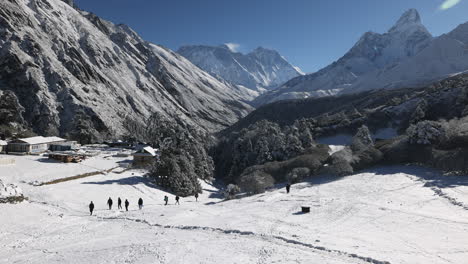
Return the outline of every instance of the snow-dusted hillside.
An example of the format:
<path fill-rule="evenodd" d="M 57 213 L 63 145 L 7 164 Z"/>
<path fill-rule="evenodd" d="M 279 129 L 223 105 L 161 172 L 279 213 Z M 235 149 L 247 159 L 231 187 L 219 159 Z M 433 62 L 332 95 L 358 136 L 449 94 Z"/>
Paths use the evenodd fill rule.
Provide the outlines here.
<path fill-rule="evenodd" d="M 12 90 L 24 109 L 22 115 L 27 124 L 40 133 L 65 135 L 86 133 L 96 137 L 123 133 L 122 121 L 126 116 L 139 121 L 154 112 L 199 125 L 209 130 L 217 130 L 231 124 L 252 109 L 241 101 L 251 100 L 252 96 L 248 89 L 230 85 L 220 81 L 200 69 L 181 56 L 165 48 L 146 42 L 126 25 L 115 25 L 90 13 L 73 8 L 69 5 L 73 1 L 47 0 L 11 0 L 0 2 L 0 90 Z"/>
<path fill-rule="evenodd" d="M 247 54 L 243 54 L 232 50 L 226 45 L 216 46 L 218 47 L 206 46 L 183 46 L 177 52 L 184 56 L 196 65 L 219 79 L 249 88 L 253 90 L 262 92 L 266 89 L 272 89 L 297 76 L 303 75 L 302 71 L 298 68 L 292 65 L 282 56 L 276 51 L 260 47 Z"/>
<path fill-rule="evenodd" d="M 35 173 L 46 169 L 55 176 L 68 177 L 86 170 L 110 168 L 122 159 L 100 155 L 80 164 L 63 164 L 18 157 L 18 166 L 0 167 L 0 174 L 7 182 L 18 182 L 29 200 L 19 204 L 2 204 L 0 221 L 0 235 L 2 242 L 0 249 L 0 263 L 239 263 L 396 263 L 403 264 L 426 263 L 464 263 L 468 257 L 466 246 L 468 242 L 468 182 L 457 176 L 444 176 L 436 171 L 414 167 L 391 167 L 379 168 L 343 178 L 317 178 L 309 182 L 293 185 L 291 193 L 287 195 L 283 188 L 255 196 L 229 201 L 221 201 L 217 187 L 203 183 L 204 192 L 197 203 L 193 197 L 181 198 L 181 205 L 174 205 L 174 196 L 157 188 L 145 178 L 141 177 L 142 171 L 113 172 L 52 185 L 34 186 L 27 183 L 33 180 L 44 181 L 50 178 L 46 173 Z M 115 209 L 117 197 L 130 200 L 130 212 Z M 91 200 L 97 205 L 93 216 L 89 216 L 88 206 Z M 311 207 L 311 214 L 301 214 L 299 208 L 304 205 Z M 143 210 L 137 210 L 136 200 L 140 197 L 145 201 Z M 106 203 L 109 196 L 114 199 L 114 208 L 108 211 Z M 168 206 L 163 205 L 164 194 L 170 197 Z"/>
<path fill-rule="evenodd" d="M 328 96 L 337 94 L 341 92 L 357 90 L 354 85 L 366 74 L 373 73 L 387 67 L 391 67 L 401 62 L 412 58 L 431 44 L 433 38 L 421 22 L 419 13 L 415 9 L 411 9 L 404 13 L 394 26 L 387 32 L 383 34 L 371 32 L 365 33 L 357 43 L 342 57 L 337 61 L 315 73 L 297 77 L 289 81 L 277 89 L 261 96 L 256 101 L 257 105 L 275 101 L 287 99 Z M 378 86 L 372 88 L 382 88 Z M 410 72 L 407 76 L 411 76 Z"/>

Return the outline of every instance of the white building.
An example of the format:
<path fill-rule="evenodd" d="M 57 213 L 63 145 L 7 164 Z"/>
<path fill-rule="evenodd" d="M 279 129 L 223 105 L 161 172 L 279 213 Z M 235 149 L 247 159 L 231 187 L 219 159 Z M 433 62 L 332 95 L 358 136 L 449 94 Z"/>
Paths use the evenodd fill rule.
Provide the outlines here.
<path fill-rule="evenodd" d="M 9 153 L 20 153 L 29 154 L 40 153 L 44 152 L 48 150 L 50 144 L 60 142 L 64 142 L 67 140 L 57 137 L 47 137 L 37 136 L 35 137 L 25 138 L 13 140 L 8 143 L 7 149 Z"/>
<path fill-rule="evenodd" d="M 147 146 L 145 147 L 133 154 L 133 164 L 138 166 L 139 165 L 143 165 L 148 164 L 155 160 L 157 158 L 158 154 L 158 149 L 155 149 L 149 146 Z"/>
<path fill-rule="evenodd" d="M 0 140 L 0 153 L 5 152 L 8 144 L 6 141 Z"/>

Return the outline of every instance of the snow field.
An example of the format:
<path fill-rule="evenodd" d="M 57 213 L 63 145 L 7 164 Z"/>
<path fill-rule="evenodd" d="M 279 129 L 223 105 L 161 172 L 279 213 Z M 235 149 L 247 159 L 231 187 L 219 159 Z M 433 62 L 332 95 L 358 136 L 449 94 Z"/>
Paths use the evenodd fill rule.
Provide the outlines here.
<path fill-rule="evenodd" d="M 45 164 L 26 156 L 16 161 L 22 166 L 0 167 L 0 175 L 5 182 L 17 181 L 30 200 L 17 205 L 5 204 L 0 205 L 3 215 L 0 219 L 0 263 L 381 263 L 465 263 L 468 258 L 468 220 L 466 186 L 456 178 L 443 176 L 436 171 L 415 167 L 391 167 L 379 168 L 338 179 L 320 177 L 304 183 L 293 185 L 289 195 L 282 189 L 237 200 L 226 201 L 220 200 L 218 188 L 203 182 L 204 191 L 196 203 L 194 197 L 181 198 L 181 205 L 175 205 L 174 196 L 156 187 L 142 176 L 145 171 L 130 171 L 94 176 L 52 185 L 32 186 L 26 182 L 50 177 L 48 173 L 25 169 L 45 166 L 54 179 L 58 174 L 68 176 L 77 174 L 81 167 L 68 164 Z M 86 162 L 103 168 L 112 167 L 120 160 L 116 158 L 109 160 L 99 156 Z M 130 212 L 116 210 L 118 196 L 130 200 Z M 311 214 L 299 214 L 301 204 L 311 206 Z M 97 205 L 93 216 L 89 216 L 88 205 L 91 200 Z M 139 196 L 144 199 L 144 210 L 138 210 L 136 203 Z M 106 202 L 109 195 L 114 201 L 114 208 L 108 211 Z M 163 205 L 164 194 L 170 197 L 168 206 Z"/>

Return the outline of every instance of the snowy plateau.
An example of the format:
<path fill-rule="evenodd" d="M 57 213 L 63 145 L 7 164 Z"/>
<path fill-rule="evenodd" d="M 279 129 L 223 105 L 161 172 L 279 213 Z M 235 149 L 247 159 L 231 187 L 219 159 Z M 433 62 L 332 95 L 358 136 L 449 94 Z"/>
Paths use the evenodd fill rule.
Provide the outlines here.
<path fill-rule="evenodd" d="M 120 150 L 104 149 L 99 154 L 78 164 L 51 162 L 39 156 L 17 156 L 15 165 L 0 166 L 0 174 L 5 182 L 18 184 L 27 200 L 17 204 L 1 204 L 0 233 L 0 263 L 409 263 L 468 263 L 468 191 L 466 178 L 443 175 L 437 171 L 419 167 L 379 167 L 342 178 L 317 177 L 303 183 L 293 185 L 290 195 L 279 185 L 263 194 L 227 201 L 221 199 L 222 191 L 213 184 L 202 182 L 203 192 L 196 202 L 194 197 L 181 198 L 180 205 L 175 205 L 174 196 L 155 186 L 143 176 L 146 171 L 117 168 L 129 158 L 114 157 Z M 108 209 L 106 203 L 108 197 L 130 200 L 130 211 Z M 47 185 L 41 183 L 95 171 L 103 172 L 93 176 Z M 97 206 L 93 216 L 89 216 L 88 205 L 91 200 Z M 135 202 L 141 197 L 144 201 L 144 208 L 139 211 Z M 311 212 L 307 214 L 300 213 L 301 206 L 310 206 Z M 165 206 L 162 198 L 169 195 L 169 205 Z"/>

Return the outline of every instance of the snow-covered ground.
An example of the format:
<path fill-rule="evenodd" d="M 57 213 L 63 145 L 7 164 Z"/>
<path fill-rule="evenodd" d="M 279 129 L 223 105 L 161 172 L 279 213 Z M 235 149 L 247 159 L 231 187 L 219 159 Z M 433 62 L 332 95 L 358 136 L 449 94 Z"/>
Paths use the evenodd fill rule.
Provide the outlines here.
<path fill-rule="evenodd" d="M 412 263 L 468 263 L 468 180 L 458 177 L 441 175 L 436 171 L 415 167 L 385 167 L 338 179 L 320 177 L 309 182 L 293 185 L 290 195 L 282 189 L 238 200 L 222 201 L 216 187 L 203 182 L 204 192 L 197 203 L 193 197 L 181 198 L 181 205 L 174 205 L 174 196 L 157 188 L 141 176 L 143 171 L 127 171 L 120 174 L 113 172 L 52 185 L 34 186 L 27 183 L 33 180 L 43 181 L 62 176 L 71 176 L 84 172 L 83 165 L 104 169 L 114 167 L 121 158 L 99 156 L 80 164 L 45 163 L 31 157 L 17 157 L 16 165 L 0 167 L 0 176 L 4 182 L 18 182 L 29 201 L 18 204 L 0 204 L 0 263 Z M 110 195 L 116 201 L 119 196 L 130 201 L 130 211 L 107 210 L 106 201 Z M 95 216 L 89 216 L 88 205 L 91 200 L 96 204 Z M 135 203 L 140 196 L 145 200 L 145 207 L 140 212 Z M 299 211 L 302 205 L 311 206 L 311 213 L 302 215 Z M 171 203 L 167 206 L 163 205 L 163 195 L 169 195 Z"/>

